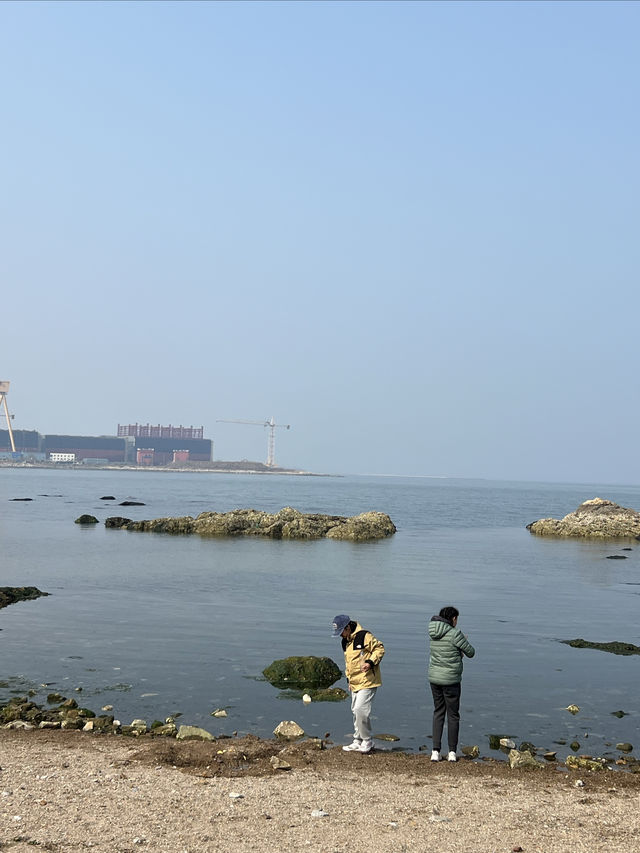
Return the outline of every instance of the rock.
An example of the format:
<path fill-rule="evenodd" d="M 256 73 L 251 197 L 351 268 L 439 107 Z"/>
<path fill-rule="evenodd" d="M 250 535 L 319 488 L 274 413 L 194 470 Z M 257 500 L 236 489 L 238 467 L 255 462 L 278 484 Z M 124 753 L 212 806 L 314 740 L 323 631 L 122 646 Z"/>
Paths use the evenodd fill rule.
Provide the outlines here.
<path fill-rule="evenodd" d="M 580 707 L 575 704 L 571 704 L 564 709 L 573 715 L 577 715 L 580 711 Z"/>
<path fill-rule="evenodd" d="M 35 726 L 23 720 L 15 720 L 3 725 L 3 729 L 29 730 L 34 730 Z"/>
<path fill-rule="evenodd" d="M 329 657 L 299 656 L 294 656 L 284 659 L 276 660 L 263 670 L 263 674 L 270 684 L 279 688 L 314 686 L 318 688 L 326 688 L 342 677 L 342 672 L 335 663 Z"/>
<path fill-rule="evenodd" d="M 87 732 L 95 730 L 94 729 L 94 722 L 93 720 L 89 720 L 84 726 L 82 730 Z"/>
<path fill-rule="evenodd" d="M 640 654 L 640 647 L 630 643 L 626 643 L 618 641 L 606 642 L 605 643 L 588 641 L 580 638 L 572 640 L 559 641 L 574 648 L 586 648 L 595 649 L 621 655 L 627 655 Z"/>
<path fill-rule="evenodd" d="M 0 609 L 16 602 L 32 600 L 49 595 L 49 593 L 43 592 L 37 588 L 32 586 L 24 587 L 0 587 Z"/>
<path fill-rule="evenodd" d="M 606 763 L 604 760 L 595 760 L 585 756 L 579 756 L 571 755 L 566 758 L 565 762 L 566 766 L 572 769 L 585 769 L 593 771 L 598 771 L 603 770 Z"/>
<path fill-rule="evenodd" d="M 10 499 L 11 501 L 24 502 L 28 502 L 33 501 L 33 499 L 29 497 L 25 498 L 18 498 Z"/>
<path fill-rule="evenodd" d="M 534 744 L 530 742 L 522 741 L 519 748 L 520 752 L 528 752 L 534 756 L 537 754 L 537 750 Z"/>
<path fill-rule="evenodd" d="M 202 728 L 194 726 L 181 725 L 178 730 L 176 737 L 177 740 L 198 740 L 211 741 L 215 740 L 214 736 Z"/>
<path fill-rule="evenodd" d="M 77 709 L 78 705 L 75 699 L 70 698 L 63 701 L 60 705 L 60 709 Z"/>
<path fill-rule="evenodd" d="M 520 752 L 514 748 L 509 751 L 509 765 L 511 769 L 539 769 L 542 765 L 528 751 Z"/>
<path fill-rule="evenodd" d="M 621 743 L 616 743 L 616 749 L 623 752 L 628 753 L 633 750 L 633 744 L 626 742 Z"/>
<path fill-rule="evenodd" d="M 145 503 L 137 501 L 130 500 L 126 500 L 119 503 L 120 506 L 145 506 Z"/>
<path fill-rule="evenodd" d="M 177 728 L 174 722 L 163 724 L 152 728 L 151 732 L 154 736 L 175 737 L 177 734 Z"/>
<path fill-rule="evenodd" d="M 610 555 L 606 557 L 606 559 L 615 560 L 622 560 L 627 559 L 627 555 Z"/>
<path fill-rule="evenodd" d="M 224 709 L 217 709 L 212 712 L 211 711 L 211 716 L 218 718 L 224 718 L 228 716 L 227 711 Z"/>
<path fill-rule="evenodd" d="M 321 818 L 328 817 L 330 813 L 328 813 L 322 809 L 316 809 L 311 812 L 311 816 L 315 818 Z"/>
<path fill-rule="evenodd" d="M 130 725 L 131 729 L 136 731 L 141 734 L 145 734 L 147 731 L 147 724 L 146 720 L 140 719 L 134 719 Z"/>
<path fill-rule="evenodd" d="M 575 752 L 577 752 L 580 748 L 580 744 L 576 739 L 569 744 L 570 749 Z"/>
<path fill-rule="evenodd" d="M 380 512 L 366 512 L 357 516 L 349 518 L 344 522 L 329 529 L 327 533 L 328 538 L 358 542 L 388 537 L 396 533 L 396 528 L 388 515 Z"/>
<path fill-rule="evenodd" d="M 501 749 L 501 741 L 504 739 L 510 739 L 508 735 L 498 734 L 489 734 L 489 745 L 490 749 L 497 750 Z M 513 743 L 513 747 L 515 747 L 515 743 Z"/>
<path fill-rule="evenodd" d="M 113 705 L 107 704 L 109 705 L 102 706 L 101 710 L 104 711 L 109 711 L 113 710 Z"/>
<path fill-rule="evenodd" d="M 305 703 L 310 703 L 313 701 L 312 700 L 311 696 L 307 693 L 305 693 L 302 697 L 302 701 Z"/>
<path fill-rule="evenodd" d="M 84 525 L 95 524 L 99 524 L 98 520 L 94 515 L 84 514 L 80 516 L 75 520 L 76 524 Z"/>
<path fill-rule="evenodd" d="M 290 764 L 286 761 L 278 756 L 273 755 L 270 759 L 270 763 L 274 771 L 287 771 L 292 769 Z"/>
<path fill-rule="evenodd" d="M 598 539 L 635 538 L 640 535 L 640 512 L 620 506 L 608 500 L 596 498 L 583 502 L 577 509 L 560 520 L 548 518 L 539 520 L 526 526 L 532 534 L 544 536 L 589 538 Z"/>
<path fill-rule="evenodd" d="M 296 739 L 302 737 L 305 733 L 303 729 L 294 721 L 281 721 L 273 732 L 278 737 L 285 739 Z"/>
<path fill-rule="evenodd" d="M 552 762 L 556 760 L 557 753 L 554 751 L 550 751 L 543 753 L 543 758 L 548 761 Z"/>
<path fill-rule="evenodd" d="M 65 697 L 59 693 L 54 692 L 47 695 L 47 702 L 50 704 L 60 704 L 65 701 Z"/>
<path fill-rule="evenodd" d="M 44 720 L 39 723 L 38 727 L 41 729 L 57 729 L 61 728 L 61 721 L 44 721 Z"/>
<path fill-rule="evenodd" d="M 115 500 L 115 496 L 109 495 L 105 496 L 103 496 L 99 499 L 102 500 Z"/>
<path fill-rule="evenodd" d="M 313 690 L 311 693 L 311 697 L 315 702 L 324 701 L 342 701 L 348 697 L 349 693 L 343 689 L 338 687 L 332 687 L 319 690 Z"/>
<path fill-rule="evenodd" d="M 610 713 L 613 715 L 619 718 L 623 718 L 628 713 L 621 710 L 618 710 Z"/>
<path fill-rule="evenodd" d="M 499 739 L 499 744 L 500 746 L 511 750 L 515 750 L 515 742 L 509 738 L 504 737 Z"/>
<path fill-rule="evenodd" d="M 370 512 L 352 517 L 334 516 L 319 514 L 304 514 L 290 507 L 286 507 L 274 514 L 252 509 L 240 509 L 225 513 L 203 512 L 194 519 L 190 516 L 129 522 L 126 526 L 129 530 L 178 534 L 196 534 L 207 537 L 226 536 L 263 536 L 274 539 L 316 539 L 325 537 L 355 541 L 365 541 L 386 537 L 396 532 L 395 526 L 387 514 L 376 512 Z"/>
<path fill-rule="evenodd" d="M 461 750 L 463 754 L 471 758 L 475 758 L 479 756 L 480 750 L 478 745 L 474 745 L 472 746 L 462 746 Z"/>
<path fill-rule="evenodd" d="M 393 734 L 381 733 L 373 735 L 375 739 L 387 742 L 395 742 L 401 739 Z"/>
<path fill-rule="evenodd" d="M 105 528 L 112 528 L 116 529 L 125 528 L 131 523 L 131 519 L 123 517 L 110 517 L 105 520 Z"/>

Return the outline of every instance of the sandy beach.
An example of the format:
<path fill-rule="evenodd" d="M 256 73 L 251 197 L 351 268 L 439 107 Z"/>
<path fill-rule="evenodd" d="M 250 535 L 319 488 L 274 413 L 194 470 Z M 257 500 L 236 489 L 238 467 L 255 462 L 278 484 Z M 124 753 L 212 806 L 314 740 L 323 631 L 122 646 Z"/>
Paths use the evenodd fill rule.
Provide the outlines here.
<path fill-rule="evenodd" d="M 493 853 L 551 853 L 637 850 L 640 845 L 640 775 L 619 771 L 569 771 L 548 766 L 536 771 L 510 770 L 506 763 L 489 758 L 432 764 L 427 755 L 377 751 L 370 755 L 346 754 L 338 746 L 322 749 L 310 742 L 289 745 L 250 737 L 218 740 L 208 743 L 56 731 L 0 732 L 1 850 L 95 851 L 117 853 L 142 850 L 175 853 L 210 851 L 316 851 L 320 853 L 434 851 Z M 270 761 L 274 755 L 290 764 L 290 770 L 274 770 Z"/>

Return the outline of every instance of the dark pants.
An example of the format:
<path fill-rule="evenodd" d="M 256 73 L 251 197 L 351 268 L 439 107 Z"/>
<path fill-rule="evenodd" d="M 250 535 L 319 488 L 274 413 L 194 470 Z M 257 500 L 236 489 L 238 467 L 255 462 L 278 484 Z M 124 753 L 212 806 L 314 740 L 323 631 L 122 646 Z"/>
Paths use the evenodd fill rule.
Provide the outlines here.
<path fill-rule="evenodd" d="M 447 730 L 449 751 L 457 751 L 460 716 L 459 710 L 461 691 L 461 683 L 446 685 L 430 683 L 434 703 L 433 726 L 433 749 L 440 752 L 445 716 L 447 716 Z"/>

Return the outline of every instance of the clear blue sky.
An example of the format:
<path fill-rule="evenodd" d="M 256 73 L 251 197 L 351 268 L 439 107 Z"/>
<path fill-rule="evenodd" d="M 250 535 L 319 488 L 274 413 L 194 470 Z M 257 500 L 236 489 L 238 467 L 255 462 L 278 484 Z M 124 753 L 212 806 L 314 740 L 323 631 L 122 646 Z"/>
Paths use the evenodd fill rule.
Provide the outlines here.
<path fill-rule="evenodd" d="M 108 435 L 120 421 L 204 425 L 218 458 L 266 459 L 266 429 L 215 423 L 218 418 L 269 418 L 293 427 L 276 433 L 279 464 L 326 472 L 436 475 L 640 484 L 638 343 L 639 325 L 639 3 L 168 2 L 4 3 L 0 3 L 2 360 L 0 378 L 12 380 L 9 400 L 17 429 Z"/>

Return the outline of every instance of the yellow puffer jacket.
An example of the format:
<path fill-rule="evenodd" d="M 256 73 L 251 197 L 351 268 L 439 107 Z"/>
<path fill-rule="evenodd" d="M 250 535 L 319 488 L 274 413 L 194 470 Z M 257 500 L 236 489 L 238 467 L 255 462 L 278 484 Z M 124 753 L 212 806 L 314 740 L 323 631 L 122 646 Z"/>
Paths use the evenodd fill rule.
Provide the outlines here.
<path fill-rule="evenodd" d="M 380 687 L 382 682 L 379 664 L 385 652 L 383 644 L 370 633 L 366 631 L 362 642 L 353 642 L 360 639 L 357 635 L 364 630 L 358 622 L 349 640 L 342 639 L 345 662 L 345 674 L 351 691 L 356 692 L 364 688 Z M 365 662 L 369 662 L 372 666 L 368 671 L 363 672 L 360 665 Z"/>

